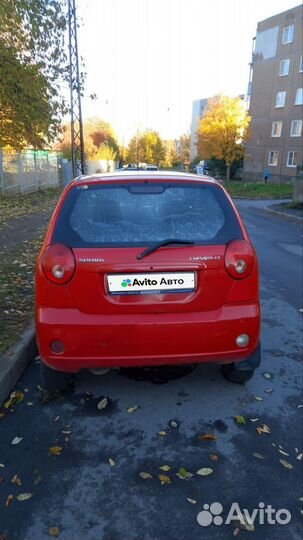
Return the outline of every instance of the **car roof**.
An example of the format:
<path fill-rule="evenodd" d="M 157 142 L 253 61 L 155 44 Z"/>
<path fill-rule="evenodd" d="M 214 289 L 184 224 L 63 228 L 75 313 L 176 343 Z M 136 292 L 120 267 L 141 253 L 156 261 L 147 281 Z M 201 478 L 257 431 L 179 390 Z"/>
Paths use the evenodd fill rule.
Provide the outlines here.
<path fill-rule="evenodd" d="M 124 171 L 115 171 L 110 173 L 106 173 L 90 175 L 82 175 L 74 179 L 73 183 L 89 183 L 100 182 L 100 180 L 121 182 L 122 179 L 129 180 L 145 180 L 143 179 L 155 180 L 154 179 L 167 181 L 168 180 L 187 180 L 197 182 L 203 182 L 213 184 L 219 184 L 216 180 L 208 176 L 188 173 L 169 171 L 154 170 L 151 172 L 144 170 L 131 170 L 129 169 Z"/>

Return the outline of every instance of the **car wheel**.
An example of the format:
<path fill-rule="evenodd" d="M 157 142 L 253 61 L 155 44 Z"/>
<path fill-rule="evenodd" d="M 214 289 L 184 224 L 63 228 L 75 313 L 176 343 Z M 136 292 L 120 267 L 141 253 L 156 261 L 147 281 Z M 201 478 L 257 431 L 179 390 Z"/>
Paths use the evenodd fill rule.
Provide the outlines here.
<path fill-rule="evenodd" d="M 221 365 L 221 370 L 225 378 L 233 383 L 242 384 L 248 381 L 253 377 L 255 369 L 254 371 L 253 369 L 247 370 L 240 370 L 235 368 L 233 364 L 226 364 L 222 366 Z"/>
<path fill-rule="evenodd" d="M 59 371 L 50 368 L 43 363 L 41 363 L 41 371 L 42 385 L 45 390 L 49 392 L 61 392 L 68 389 L 69 386 L 71 386 L 73 379 L 73 374 Z"/>

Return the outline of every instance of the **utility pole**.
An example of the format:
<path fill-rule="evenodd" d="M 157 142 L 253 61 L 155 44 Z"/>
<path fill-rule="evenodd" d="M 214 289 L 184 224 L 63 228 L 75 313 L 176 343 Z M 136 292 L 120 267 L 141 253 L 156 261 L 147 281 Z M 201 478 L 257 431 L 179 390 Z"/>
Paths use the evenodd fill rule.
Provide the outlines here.
<path fill-rule="evenodd" d="M 71 118 L 71 140 L 72 158 L 73 178 L 85 173 L 84 141 L 81 105 L 81 90 L 79 64 L 77 34 L 77 30 L 76 7 L 75 0 L 68 0 L 68 13 L 69 35 L 69 57 L 70 63 L 69 67 L 70 81 L 70 96 Z"/>

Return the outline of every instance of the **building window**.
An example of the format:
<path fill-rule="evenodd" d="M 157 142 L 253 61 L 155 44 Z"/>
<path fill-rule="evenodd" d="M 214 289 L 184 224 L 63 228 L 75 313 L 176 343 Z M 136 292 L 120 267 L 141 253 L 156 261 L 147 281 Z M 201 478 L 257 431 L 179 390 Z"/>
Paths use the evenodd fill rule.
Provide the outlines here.
<path fill-rule="evenodd" d="M 280 76 L 287 76 L 289 72 L 290 63 L 290 59 L 285 59 L 281 61 L 280 60 L 279 75 Z"/>
<path fill-rule="evenodd" d="M 282 43 L 285 44 L 293 42 L 294 32 L 294 25 L 290 25 L 283 28 L 283 30 Z"/>
<path fill-rule="evenodd" d="M 276 108 L 280 108 L 285 106 L 286 96 L 286 91 L 281 91 L 277 93 L 276 98 L 276 102 L 275 106 Z"/>
<path fill-rule="evenodd" d="M 276 166 L 278 163 L 278 151 L 270 151 L 268 157 L 268 165 L 272 166 Z"/>
<path fill-rule="evenodd" d="M 302 132 L 302 128 L 303 120 L 293 120 L 291 124 L 290 136 L 293 137 L 300 137 Z"/>
<path fill-rule="evenodd" d="M 281 135 L 283 122 L 281 121 L 274 121 L 273 120 L 272 125 L 271 137 L 280 137 Z"/>
<path fill-rule="evenodd" d="M 297 165 L 297 152 L 295 151 L 290 151 L 288 152 L 287 161 L 287 167 L 296 167 Z"/>
<path fill-rule="evenodd" d="M 303 72 L 303 56 L 301 55 L 300 59 L 299 68 L 299 72 Z"/>
<path fill-rule="evenodd" d="M 295 103 L 295 105 L 302 105 L 303 103 L 303 88 L 298 88 L 296 92 Z"/>

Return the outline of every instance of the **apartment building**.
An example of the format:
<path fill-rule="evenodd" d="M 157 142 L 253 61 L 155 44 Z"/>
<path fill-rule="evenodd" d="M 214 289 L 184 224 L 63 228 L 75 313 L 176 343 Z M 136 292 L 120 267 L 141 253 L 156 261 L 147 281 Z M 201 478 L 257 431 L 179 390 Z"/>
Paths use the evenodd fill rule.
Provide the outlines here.
<path fill-rule="evenodd" d="M 302 48 L 303 4 L 262 21 L 258 23 L 256 36 L 254 43 L 248 92 L 249 104 L 249 113 L 251 117 L 251 137 L 246 144 L 243 173 L 243 179 L 257 181 L 266 179 L 276 182 L 284 182 L 293 180 L 296 176 L 298 167 L 302 166 L 303 101 L 303 69 Z"/>
<path fill-rule="evenodd" d="M 193 101 L 192 110 L 192 115 L 190 131 L 190 148 L 191 162 L 197 157 L 197 132 L 200 120 L 204 116 L 208 103 L 209 98 L 203 98 L 205 99 L 200 99 Z"/>

